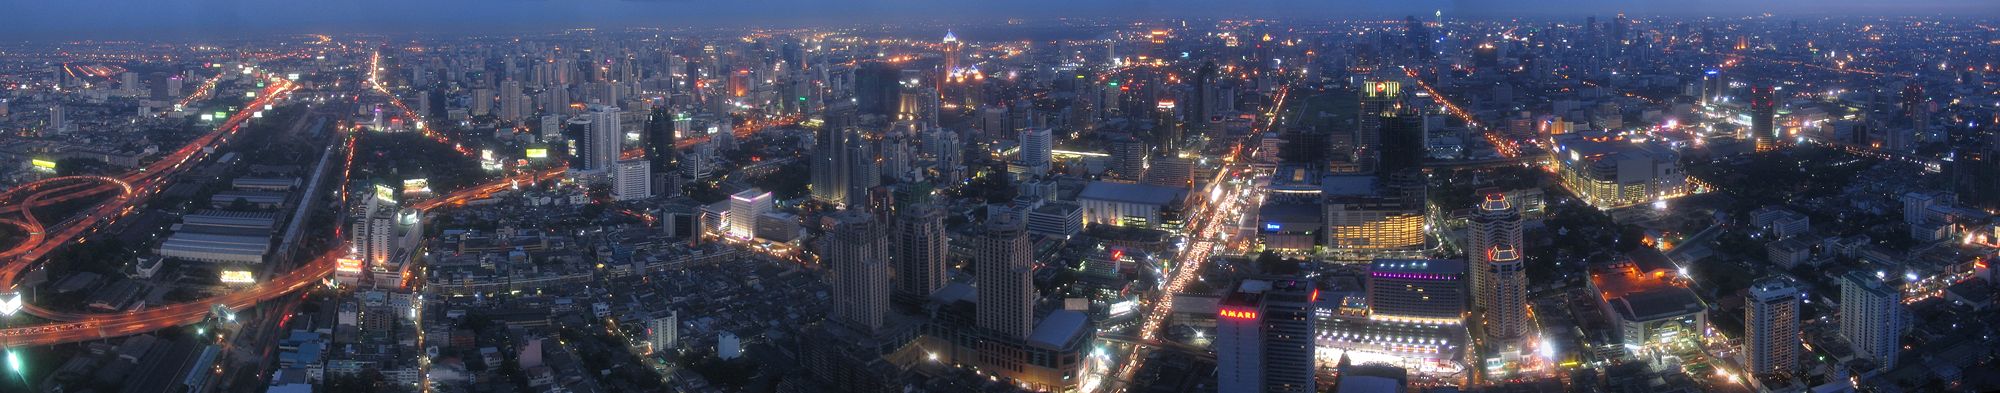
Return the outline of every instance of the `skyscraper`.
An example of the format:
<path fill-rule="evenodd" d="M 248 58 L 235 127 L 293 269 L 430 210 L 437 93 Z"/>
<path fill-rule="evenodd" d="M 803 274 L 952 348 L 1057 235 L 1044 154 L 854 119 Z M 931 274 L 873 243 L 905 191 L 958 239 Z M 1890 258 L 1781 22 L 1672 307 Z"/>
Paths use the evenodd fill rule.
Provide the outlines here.
<path fill-rule="evenodd" d="M 875 221 L 872 216 L 859 209 L 850 208 L 832 215 L 834 222 L 821 241 L 820 248 L 828 267 L 827 277 L 832 295 L 831 317 L 835 321 L 861 332 L 874 332 L 882 327 L 888 310 L 892 284 L 888 234 L 883 224 Z"/>
<path fill-rule="evenodd" d="M 1384 119 L 1394 117 L 1397 111 L 1401 97 L 1400 82 L 1379 80 L 1365 83 L 1362 87 L 1359 100 L 1358 126 L 1351 141 L 1334 141 L 1333 145 L 1338 149 L 1345 142 L 1350 151 L 1336 151 L 1335 157 L 1346 156 L 1360 162 L 1362 156 L 1373 154 L 1381 148 Z"/>
<path fill-rule="evenodd" d="M 977 327 L 1007 338 L 1026 340 L 1034 327 L 1034 310 L 1037 294 L 1033 284 L 1032 249 L 1025 230 L 1025 225 L 1016 214 L 996 214 L 990 216 L 981 232 L 973 238 L 973 249 L 978 301 L 976 307 L 975 323 Z"/>
<path fill-rule="evenodd" d="M 1523 250 L 1523 232 L 1521 215 L 1504 193 L 1490 192 L 1485 197 L 1469 220 L 1465 248 L 1470 266 L 1471 288 L 1482 296 L 1473 297 L 1473 309 L 1490 309 L 1490 299 L 1483 295 L 1491 288 L 1487 285 L 1491 259 L 1494 255 L 1489 252 L 1495 247 L 1502 246 L 1519 252 Z M 1488 330 L 1493 329 L 1489 319 Z"/>
<path fill-rule="evenodd" d="M 66 133 L 68 126 L 65 117 L 65 109 L 63 105 L 59 103 L 50 107 L 49 112 L 49 122 L 45 132 L 48 134 L 59 134 Z"/>
<path fill-rule="evenodd" d="M 1903 328 L 1907 323 L 1900 290 L 1885 282 L 1885 274 L 1879 272 L 1871 276 L 1858 270 L 1844 274 L 1842 281 L 1840 311 L 1840 333 L 1847 338 L 1856 354 L 1874 361 L 1882 369 L 1892 369 L 1896 364 Z"/>
<path fill-rule="evenodd" d="M 850 128 L 836 128 L 829 125 L 819 131 L 811 158 L 810 189 L 813 198 L 823 203 L 838 205 L 848 204 L 850 200 L 848 194 L 853 170 L 849 166 L 854 160 L 849 157 L 852 150 L 849 146 L 857 137 L 854 130 Z"/>
<path fill-rule="evenodd" d="M 1019 138 L 1019 158 L 1021 165 L 1027 168 L 1029 177 L 1045 174 L 1052 168 L 1053 158 L 1052 154 L 1053 142 L 1052 130 L 1048 128 L 1038 127 L 1021 132 Z"/>
<path fill-rule="evenodd" d="M 1214 62 L 1204 62 L 1194 74 L 1193 85 L 1189 95 L 1189 103 L 1185 115 L 1189 127 L 1199 132 L 1208 130 L 1211 118 L 1219 112 L 1216 106 L 1218 99 L 1218 91 L 1217 80 L 1218 68 Z"/>
<path fill-rule="evenodd" d="M 897 209 L 896 224 L 896 247 L 897 281 L 896 292 L 907 299 L 923 299 L 943 287 L 946 281 L 946 260 L 949 253 L 943 211 L 926 202 Z"/>
<path fill-rule="evenodd" d="M 1503 347 L 1525 336 L 1529 326 L 1526 268 L 1519 250 L 1507 245 L 1494 245 L 1486 251 L 1482 257 L 1486 264 L 1484 275 L 1487 284 L 1480 289 L 1476 297 L 1486 305 L 1484 310 L 1485 332 L 1495 345 Z"/>
<path fill-rule="evenodd" d="M 1318 292 L 1309 281 L 1291 280 L 1244 280 L 1220 301 L 1214 345 L 1216 356 L 1219 393 L 1294 392 L 1304 393 L 1316 391 L 1315 376 L 1317 369 L 1315 350 L 1316 319 L 1313 313 Z"/>
<path fill-rule="evenodd" d="M 649 158 L 654 173 L 668 173 L 673 172 L 678 154 L 676 147 L 678 140 L 675 117 L 664 106 L 656 106 L 650 112 L 645 126 L 646 154 Z"/>
<path fill-rule="evenodd" d="M 608 169 L 612 164 L 620 158 L 622 152 L 621 143 L 623 134 L 620 122 L 620 110 L 616 107 L 604 105 L 597 105 L 591 107 L 587 114 L 591 119 L 591 124 L 589 130 L 589 140 L 579 142 L 586 142 L 591 146 L 586 150 L 590 153 L 585 162 L 585 170 L 594 171 L 600 171 Z"/>
<path fill-rule="evenodd" d="M 1765 82 L 1760 82 L 1751 88 L 1749 107 L 1751 116 L 1751 130 L 1755 150 L 1760 152 L 1776 150 L 1779 141 L 1779 136 L 1775 127 L 1775 98 L 1772 86 Z"/>
<path fill-rule="evenodd" d="M 1791 374 L 1797 370 L 1800 347 L 1800 288 L 1789 279 L 1782 277 L 1767 277 L 1753 282 L 1746 300 L 1744 353 L 1747 371 L 1753 374 Z"/>
<path fill-rule="evenodd" d="M 512 122 L 522 119 L 522 101 L 521 83 L 510 78 L 501 82 L 499 86 L 499 119 L 505 122 Z"/>

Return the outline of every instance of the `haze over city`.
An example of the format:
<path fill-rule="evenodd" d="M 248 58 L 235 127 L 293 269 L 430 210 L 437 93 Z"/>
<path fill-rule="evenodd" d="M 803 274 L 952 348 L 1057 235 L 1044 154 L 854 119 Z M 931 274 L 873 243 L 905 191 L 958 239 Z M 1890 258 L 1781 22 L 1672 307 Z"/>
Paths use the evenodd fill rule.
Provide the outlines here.
<path fill-rule="evenodd" d="M 2000 7 L 1981 0 L 1402 1 L 436 0 L 386 1 L 81 0 L 0 3 L 0 237 L 0 392 L 1149 392 L 1972 392 L 2000 390 L 2000 271 Z"/>

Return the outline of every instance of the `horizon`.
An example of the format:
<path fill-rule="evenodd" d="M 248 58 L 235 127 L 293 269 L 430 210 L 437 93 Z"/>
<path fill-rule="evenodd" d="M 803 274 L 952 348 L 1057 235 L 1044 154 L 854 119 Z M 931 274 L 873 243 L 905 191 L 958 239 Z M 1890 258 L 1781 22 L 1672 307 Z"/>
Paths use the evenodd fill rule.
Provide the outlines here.
<path fill-rule="evenodd" d="M 1979 0 L 1921 0 L 1887 3 L 1862 0 L 1773 0 L 1744 2 L 1713 0 L 1675 1 L 1628 0 L 1618 1 L 1567 0 L 1539 2 L 1531 6 L 1464 0 L 1423 0 L 1393 4 L 1356 0 L 1339 0 L 1309 4 L 1286 0 L 1257 0 L 1218 5 L 1192 0 L 1111 0 L 1079 4 L 1049 0 L 998 2 L 891 0 L 840 1 L 776 0 L 722 4 L 684 0 L 586 0 L 567 2 L 524 0 L 361 0 L 337 3 L 309 2 L 260 2 L 237 0 L 83 0 L 68 2 L 39 2 L 10 5 L 10 15 L 34 15 L 0 27 L 0 34 L 25 41 L 171 39 L 213 39 L 255 34 L 301 34 L 514 33 L 589 28 L 774 28 L 907 22 L 986 24 L 1016 19 L 1040 21 L 1075 19 L 1223 19 L 1356 20 L 1426 16 L 1441 11 L 1448 20 L 1554 20 L 1623 14 L 1636 18 L 1677 18 L 1769 16 L 1779 18 L 1888 17 L 1910 16 L 1993 17 L 2000 14 L 2000 8 Z M 1810 5 L 1811 12 L 1790 12 Z"/>

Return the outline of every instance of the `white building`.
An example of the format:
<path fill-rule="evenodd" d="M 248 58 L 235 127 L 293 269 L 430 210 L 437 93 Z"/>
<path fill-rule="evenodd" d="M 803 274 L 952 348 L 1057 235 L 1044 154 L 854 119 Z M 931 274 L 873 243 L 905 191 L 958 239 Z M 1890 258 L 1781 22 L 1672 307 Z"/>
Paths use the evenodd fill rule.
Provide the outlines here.
<path fill-rule="evenodd" d="M 729 204 L 729 213 L 727 219 L 728 236 L 747 239 L 754 237 L 756 230 L 757 217 L 773 210 L 772 193 L 753 188 L 732 195 Z"/>
<path fill-rule="evenodd" d="M 1856 355 L 1873 360 L 1879 365 L 1878 371 L 1893 369 L 1900 350 L 1900 338 L 1907 321 L 1900 290 L 1886 283 L 1884 274 L 1878 273 L 1871 277 L 1866 273 L 1855 271 L 1843 276 L 1840 309 L 1840 333 L 1849 340 Z"/>
<path fill-rule="evenodd" d="M 612 198 L 617 201 L 626 201 L 642 199 L 651 197 L 652 185 L 652 178 L 650 164 L 646 159 L 618 160 L 614 167 L 615 171 L 612 177 Z"/>
<path fill-rule="evenodd" d="M 654 352 L 674 351 L 678 345 L 678 317 L 676 312 L 668 312 L 663 316 L 656 317 L 648 321 L 647 329 L 648 337 L 648 342 Z"/>

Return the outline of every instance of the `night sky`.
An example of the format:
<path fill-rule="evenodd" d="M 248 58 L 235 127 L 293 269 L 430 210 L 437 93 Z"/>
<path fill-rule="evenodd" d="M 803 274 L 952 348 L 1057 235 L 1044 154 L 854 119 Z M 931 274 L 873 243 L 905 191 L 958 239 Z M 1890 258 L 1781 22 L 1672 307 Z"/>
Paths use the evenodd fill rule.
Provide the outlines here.
<path fill-rule="evenodd" d="M 1442 9 L 1448 17 L 1471 18 L 1529 17 L 1536 18 L 1599 16 L 1607 19 L 1613 14 L 1686 16 L 1699 15 L 1731 16 L 1767 13 L 1805 17 L 1824 15 L 1974 15 L 1990 17 L 2000 13 L 2000 4 L 1990 0 L 1564 0 L 1542 1 L 1502 0 L 933 0 L 0 0 L 0 39 L 229 37 L 260 33 L 347 32 L 491 32 L 577 27 L 847 24 L 910 21 L 993 21 L 1003 17 L 1037 19 L 1060 17 L 1233 17 L 1342 18 L 1426 15 Z"/>

